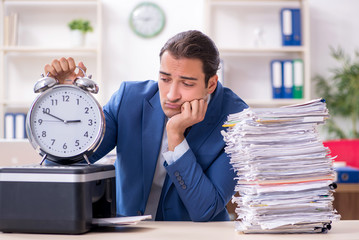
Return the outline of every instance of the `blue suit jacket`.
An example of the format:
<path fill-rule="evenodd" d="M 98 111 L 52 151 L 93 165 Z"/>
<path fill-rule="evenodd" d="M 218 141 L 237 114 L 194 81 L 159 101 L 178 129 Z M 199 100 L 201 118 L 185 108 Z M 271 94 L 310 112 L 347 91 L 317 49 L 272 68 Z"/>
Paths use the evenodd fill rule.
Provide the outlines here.
<path fill-rule="evenodd" d="M 167 174 L 163 187 L 156 220 L 177 221 L 202 221 L 229 220 L 225 207 L 234 192 L 235 180 L 235 174 L 229 162 L 229 158 L 224 151 L 225 144 L 221 135 L 220 131 L 224 129 L 222 125 L 229 114 L 241 111 L 248 106 L 230 90 L 218 83 L 217 88 L 213 94 L 204 120 L 192 126 L 186 138 L 190 148 L 183 156 L 170 166 L 165 163 Z M 106 122 L 106 131 L 104 139 L 100 146 L 92 157 L 91 161 L 101 158 L 115 147 L 117 147 L 116 178 L 117 214 L 128 216 L 138 215 L 144 213 L 151 186 L 160 149 L 165 122 L 165 116 L 161 107 L 157 81 L 144 81 L 142 82 L 124 82 L 118 90 L 104 107 Z"/>

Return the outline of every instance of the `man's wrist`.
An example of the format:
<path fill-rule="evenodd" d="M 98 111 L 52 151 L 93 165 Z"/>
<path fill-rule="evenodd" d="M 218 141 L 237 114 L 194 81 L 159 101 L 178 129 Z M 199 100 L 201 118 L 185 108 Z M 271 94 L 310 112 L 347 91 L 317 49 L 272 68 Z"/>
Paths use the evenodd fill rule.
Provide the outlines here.
<path fill-rule="evenodd" d="M 174 151 L 169 151 L 162 153 L 168 165 L 170 165 L 175 162 L 184 154 L 188 151 L 189 147 L 188 143 L 187 142 L 185 138 L 179 145 L 175 147 Z"/>
<path fill-rule="evenodd" d="M 175 147 L 179 145 L 185 138 L 183 133 L 176 132 L 174 133 L 170 131 L 167 129 L 168 148 L 169 151 L 174 151 Z"/>

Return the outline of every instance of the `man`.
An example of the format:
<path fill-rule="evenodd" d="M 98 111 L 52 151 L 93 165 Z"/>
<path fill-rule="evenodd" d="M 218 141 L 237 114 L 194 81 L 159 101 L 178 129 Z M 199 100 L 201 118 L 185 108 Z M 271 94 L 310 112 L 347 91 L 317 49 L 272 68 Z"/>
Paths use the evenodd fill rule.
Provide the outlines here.
<path fill-rule="evenodd" d="M 116 173 L 117 214 L 125 216 L 151 214 L 156 220 L 175 221 L 218 221 L 229 220 L 228 213 L 225 207 L 234 192 L 235 174 L 224 151 L 225 144 L 220 132 L 228 114 L 241 111 L 248 106 L 229 89 L 222 87 L 216 74 L 219 64 L 219 55 L 215 44 L 205 35 L 198 31 L 188 31 L 177 34 L 165 44 L 160 53 L 159 81 L 125 82 L 104 107 L 106 122 L 106 132 L 103 142 L 91 158 L 92 163 L 101 158 L 115 147 L 117 148 Z M 63 58 L 45 66 L 45 70 L 62 82 L 68 79 L 72 80 L 76 77 L 74 60 Z M 80 62 L 80 68 L 85 66 Z"/>

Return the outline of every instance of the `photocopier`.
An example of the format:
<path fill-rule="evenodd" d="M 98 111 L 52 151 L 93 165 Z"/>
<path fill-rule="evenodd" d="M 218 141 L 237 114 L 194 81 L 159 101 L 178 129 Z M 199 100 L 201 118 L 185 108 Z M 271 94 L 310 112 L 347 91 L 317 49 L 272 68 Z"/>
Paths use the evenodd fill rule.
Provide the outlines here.
<path fill-rule="evenodd" d="M 14 167 L 6 167 L 0 168 L 0 231 L 5 232 L 42 233 L 77 234 L 88 232 L 93 227 L 92 222 L 93 218 L 115 217 L 116 213 L 115 174 L 115 169 L 113 165 L 89 164 L 75 164 L 71 165 L 59 165 L 53 166 L 41 165 L 37 165 Z"/>

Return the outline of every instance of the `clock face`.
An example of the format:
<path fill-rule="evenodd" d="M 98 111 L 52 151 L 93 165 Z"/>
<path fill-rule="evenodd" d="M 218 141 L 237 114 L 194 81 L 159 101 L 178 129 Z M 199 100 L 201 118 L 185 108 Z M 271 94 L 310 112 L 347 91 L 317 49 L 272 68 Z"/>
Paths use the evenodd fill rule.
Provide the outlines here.
<path fill-rule="evenodd" d="M 51 155 L 49 159 L 52 157 L 59 158 L 72 158 L 82 154 L 91 148 L 102 139 L 104 126 L 103 115 L 101 108 L 94 98 L 90 94 L 79 88 L 71 85 L 59 85 L 48 90 L 38 97 L 31 108 L 29 114 L 29 118 L 27 122 L 32 140 L 37 143 L 42 152 Z"/>
<path fill-rule="evenodd" d="M 133 31 L 138 35 L 142 37 L 148 38 L 153 37 L 159 34 L 163 30 L 165 23 L 165 15 L 161 8 L 157 5 L 153 3 L 145 2 L 135 7 L 135 9 L 131 12 L 130 19 L 130 25 Z"/>

